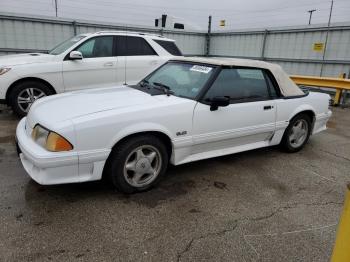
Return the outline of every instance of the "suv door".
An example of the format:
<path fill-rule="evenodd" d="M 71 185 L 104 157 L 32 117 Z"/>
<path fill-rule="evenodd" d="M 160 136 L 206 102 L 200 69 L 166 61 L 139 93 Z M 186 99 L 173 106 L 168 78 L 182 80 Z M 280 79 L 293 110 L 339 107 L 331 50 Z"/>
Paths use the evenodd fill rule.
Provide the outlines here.
<path fill-rule="evenodd" d="M 80 60 L 69 60 L 69 54 L 63 62 L 63 78 L 65 87 L 65 91 L 70 91 L 74 90 L 92 88 L 106 86 L 116 83 L 116 77 L 117 59 L 114 54 L 114 36 L 97 36 L 87 40 L 76 48 L 75 51 L 80 51 L 84 58 Z"/>
<path fill-rule="evenodd" d="M 193 140 L 193 154 L 215 150 L 232 149 L 236 147 L 250 144 L 252 148 L 266 145 L 273 135 L 275 130 L 276 107 L 273 98 L 275 91 L 271 90 L 270 82 L 263 70 L 252 68 L 223 68 L 215 81 L 205 95 L 203 101 L 198 103 L 194 111 L 193 126 L 194 133 Z M 215 97 L 228 97 L 231 103 L 225 107 L 220 107 L 216 110 L 210 111 L 210 101 Z"/>
<path fill-rule="evenodd" d="M 161 58 L 144 38 L 135 36 L 121 35 L 116 36 L 116 52 L 118 57 L 117 74 L 117 78 L 119 83 L 123 78 L 123 83 L 131 84 L 135 84 L 157 68 L 159 66 L 167 60 L 162 58 Z"/>

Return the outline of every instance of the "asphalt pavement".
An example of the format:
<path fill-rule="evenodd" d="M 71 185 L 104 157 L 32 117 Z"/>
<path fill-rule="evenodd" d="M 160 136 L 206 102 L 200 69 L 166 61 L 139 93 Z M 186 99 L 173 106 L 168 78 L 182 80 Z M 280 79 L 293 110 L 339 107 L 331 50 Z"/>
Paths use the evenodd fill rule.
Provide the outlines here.
<path fill-rule="evenodd" d="M 282 153 L 277 146 L 192 163 L 170 168 L 165 178 L 158 187 L 147 192 L 128 196 L 117 192 L 100 182 L 52 186 L 40 186 L 29 178 L 17 157 L 14 142 L 14 132 L 18 120 L 5 106 L 0 109 L 0 261 L 329 261 L 335 237 L 338 221 L 343 205 L 346 185 L 350 180 L 350 109 L 333 108 L 333 115 L 328 125 L 328 130 L 313 137 L 302 151 L 294 154 Z"/>

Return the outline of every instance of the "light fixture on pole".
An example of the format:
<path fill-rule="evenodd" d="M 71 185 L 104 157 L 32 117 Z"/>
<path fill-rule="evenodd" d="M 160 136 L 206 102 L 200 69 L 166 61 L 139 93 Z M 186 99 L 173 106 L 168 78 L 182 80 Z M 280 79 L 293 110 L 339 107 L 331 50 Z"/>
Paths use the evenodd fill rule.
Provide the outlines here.
<path fill-rule="evenodd" d="M 316 11 L 316 9 L 314 9 L 306 11 L 310 14 L 309 19 L 309 23 L 307 24 L 311 25 L 311 23 L 312 13 Z"/>

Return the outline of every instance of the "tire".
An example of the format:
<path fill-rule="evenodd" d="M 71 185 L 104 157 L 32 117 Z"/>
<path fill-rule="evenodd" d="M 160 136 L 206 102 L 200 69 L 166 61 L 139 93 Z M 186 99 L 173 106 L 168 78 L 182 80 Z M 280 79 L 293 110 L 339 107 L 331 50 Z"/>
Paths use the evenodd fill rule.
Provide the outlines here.
<path fill-rule="evenodd" d="M 281 145 L 282 149 L 287 152 L 292 153 L 300 151 L 305 145 L 307 143 L 311 133 L 312 127 L 312 121 L 308 115 L 301 113 L 294 117 L 290 122 L 284 134 L 280 145 Z"/>
<path fill-rule="evenodd" d="M 156 185 L 165 174 L 168 164 L 169 158 L 166 147 L 160 139 L 152 135 L 141 135 L 139 136 L 133 137 L 123 142 L 114 149 L 113 149 L 106 165 L 107 170 L 106 174 L 108 179 L 118 191 L 128 194 L 145 191 Z"/>
<path fill-rule="evenodd" d="M 25 81 L 18 84 L 14 86 L 9 95 L 9 104 L 14 112 L 17 116 L 22 117 L 26 116 L 30 108 L 34 101 L 45 96 L 51 95 L 54 93 L 46 84 L 36 81 Z"/>

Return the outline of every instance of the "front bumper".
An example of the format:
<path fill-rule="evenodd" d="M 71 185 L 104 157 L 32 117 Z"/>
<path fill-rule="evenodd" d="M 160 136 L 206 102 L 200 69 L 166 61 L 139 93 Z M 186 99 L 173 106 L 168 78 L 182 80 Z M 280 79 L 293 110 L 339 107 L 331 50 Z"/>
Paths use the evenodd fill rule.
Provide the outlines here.
<path fill-rule="evenodd" d="M 27 133 L 25 123 L 27 118 L 23 118 L 19 123 L 16 130 L 16 137 L 18 148 L 20 158 L 24 168 L 31 178 L 40 184 L 44 185 L 57 184 L 80 182 L 79 179 L 79 167 L 78 154 L 75 152 L 49 152 L 34 142 L 31 137 Z"/>
<path fill-rule="evenodd" d="M 40 184 L 45 185 L 72 183 L 92 181 L 101 179 L 105 162 L 110 153 L 110 149 L 95 150 L 79 152 L 50 152 L 40 146 L 33 141 L 30 135 L 30 130 L 26 130 L 26 118 L 23 118 L 18 124 L 16 132 L 16 143 L 18 147 L 18 153 L 24 168 L 31 178 Z"/>

